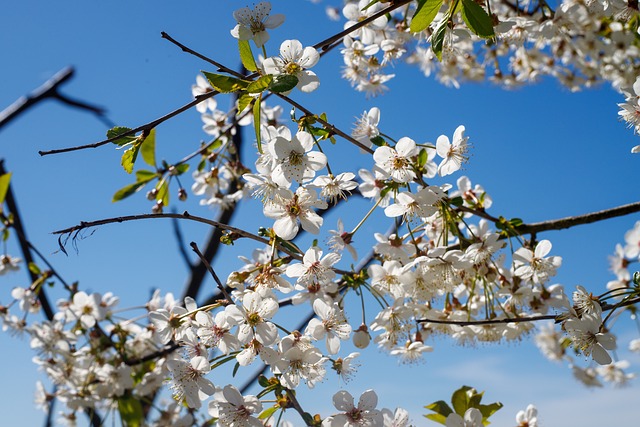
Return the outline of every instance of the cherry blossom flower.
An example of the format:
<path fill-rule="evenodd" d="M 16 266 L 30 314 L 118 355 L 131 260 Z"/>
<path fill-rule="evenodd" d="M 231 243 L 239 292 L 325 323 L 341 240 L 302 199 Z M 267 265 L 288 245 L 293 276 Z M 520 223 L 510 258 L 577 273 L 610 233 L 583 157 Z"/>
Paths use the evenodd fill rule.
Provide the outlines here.
<path fill-rule="evenodd" d="M 516 422 L 518 423 L 518 427 L 539 427 L 537 415 L 538 413 L 537 408 L 531 404 L 527 406 L 526 410 L 519 411 L 516 415 Z"/>
<path fill-rule="evenodd" d="M 273 227 L 277 235 L 286 240 L 291 240 L 298 234 L 300 224 L 304 230 L 314 234 L 318 234 L 323 222 L 323 218 L 318 215 L 312 208 L 326 209 L 327 205 L 325 201 L 319 200 L 316 193 L 303 187 L 298 187 L 295 194 L 288 190 L 287 196 L 273 202 L 264 206 L 264 212 L 265 216 L 276 220 Z"/>
<path fill-rule="evenodd" d="M 19 265 L 22 261 L 21 259 L 4 254 L 5 255 L 0 255 L 0 277 L 10 271 L 15 271 L 19 270 Z"/>
<path fill-rule="evenodd" d="M 187 405 L 191 408 L 201 408 L 202 399 L 215 393 L 215 388 L 212 382 L 204 377 L 211 369 L 207 358 L 202 356 L 198 356 L 188 361 L 176 358 L 169 359 L 167 363 L 173 378 L 171 387 L 174 391 L 174 396 L 178 401 L 185 400 Z"/>
<path fill-rule="evenodd" d="M 378 402 L 377 394 L 372 390 L 365 391 L 360 397 L 357 406 L 355 406 L 353 396 L 348 392 L 343 390 L 336 393 L 333 397 L 333 402 L 336 409 L 345 412 L 326 418 L 323 422 L 323 427 L 358 427 L 382 425 L 383 421 L 383 415 L 379 410 L 375 409 Z"/>
<path fill-rule="evenodd" d="M 403 216 L 405 220 L 409 222 L 415 219 L 422 218 L 426 218 L 432 215 L 438 211 L 437 203 L 441 198 L 439 194 L 439 187 L 430 186 L 422 189 L 416 193 L 406 192 L 397 193 L 395 203 L 391 204 L 384 209 L 385 215 L 389 217 L 394 217 Z"/>
<path fill-rule="evenodd" d="M 206 79 L 200 74 L 196 76 L 196 84 L 192 86 L 192 95 L 195 97 L 206 94 L 213 91 L 213 89 Z M 217 102 L 214 97 L 209 97 L 207 100 L 196 105 L 196 110 L 200 113 L 205 113 L 207 109 L 211 111 L 215 111 L 217 107 Z"/>
<path fill-rule="evenodd" d="M 444 159 L 443 160 L 438 167 L 438 174 L 441 176 L 445 176 L 453 173 L 461 168 L 462 163 L 468 160 L 466 154 L 468 150 L 468 144 L 467 146 L 468 137 L 464 137 L 465 127 L 461 125 L 456 128 L 453 137 L 453 142 L 450 142 L 448 137 L 444 135 L 439 136 L 436 142 L 436 146 L 437 154 Z"/>
<path fill-rule="evenodd" d="M 416 156 L 418 152 L 415 141 L 407 137 L 403 137 L 398 142 L 394 148 L 387 146 L 378 147 L 375 151 L 373 156 L 376 163 L 376 171 L 380 172 L 385 176 L 392 178 L 395 182 L 405 183 L 413 180 L 416 176 L 413 170 L 413 163 L 411 157 Z"/>
<path fill-rule="evenodd" d="M 586 356 L 591 356 L 594 361 L 601 365 L 605 365 L 612 362 L 611 356 L 605 350 L 614 350 L 616 345 L 614 336 L 606 332 L 601 332 L 602 320 L 598 317 L 586 314 L 581 318 L 570 318 L 563 323 L 563 328 L 571 337 L 575 348 L 579 350 Z"/>
<path fill-rule="evenodd" d="M 311 151 L 314 144 L 314 139 L 308 132 L 300 131 L 289 140 L 283 137 L 277 137 L 272 146 L 272 155 L 275 161 L 275 167 L 272 172 L 272 177 L 273 181 L 282 186 L 288 187 L 293 180 L 299 183 L 305 182 L 315 177 L 315 172 L 325 167 L 327 162 L 327 158 L 323 153 L 315 151 Z"/>
<path fill-rule="evenodd" d="M 470 408 L 465 411 L 464 418 L 456 413 L 449 414 L 446 420 L 446 427 L 482 427 L 484 426 L 482 422 L 483 418 L 482 413 L 476 408 Z"/>
<path fill-rule="evenodd" d="M 337 354 L 340 348 L 340 340 L 349 340 L 352 329 L 345 317 L 343 310 L 335 303 L 331 305 L 322 300 L 318 299 L 313 302 L 313 310 L 321 319 L 312 318 L 307 327 L 307 333 L 311 335 L 314 339 L 319 340 L 326 336 L 326 346 L 329 354 Z"/>
<path fill-rule="evenodd" d="M 349 252 L 354 260 L 358 259 L 357 251 L 352 245 L 352 234 L 344 231 L 344 226 L 342 220 L 339 218 L 337 221 L 337 230 L 329 230 L 329 232 L 332 236 L 327 242 L 332 251 L 338 253 L 342 252 L 345 248 Z"/>
<path fill-rule="evenodd" d="M 306 47 L 303 49 L 302 44 L 297 40 L 285 40 L 280 47 L 280 56 L 266 58 L 262 65 L 266 74 L 279 75 L 294 75 L 298 80 L 296 87 L 303 92 L 311 92 L 317 89 L 320 83 L 318 78 L 314 72 L 307 70 L 317 64 L 320 58 L 319 52 L 312 47 Z"/>
<path fill-rule="evenodd" d="M 350 172 L 345 173 L 341 173 L 336 176 L 330 175 L 324 175 L 316 177 L 312 183 L 311 186 L 318 189 L 321 197 L 331 203 L 335 204 L 339 198 L 347 200 L 345 193 L 351 194 L 351 190 L 353 190 L 359 185 L 353 180 L 356 175 Z"/>
<path fill-rule="evenodd" d="M 343 8 L 342 13 L 348 20 L 343 27 L 346 29 L 365 19 L 381 10 L 383 6 L 379 2 L 371 5 L 369 0 L 360 0 L 357 4 L 354 1 L 349 3 Z M 351 37 L 358 37 L 366 45 L 372 44 L 376 41 L 377 35 L 377 31 L 384 29 L 388 21 L 386 16 L 381 16 L 369 24 L 351 33 Z"/>
<path fill-rule="evenodd" d="M 313 283 L 324 284 L 332 280 L 337 274 L 330 268 L 340 260 L 340 255 L 335 253 L 330 253 L 322 257 L 323 251 L 315 245 L 306 251 L 303 259 L 303 263 L 295 263 L 288 266 L 286 270 L 287 276 L 297 278 L 297 283 L 305 286 Z"/>
<path fill-rule="evenodd" d="M 226 385 L 221 393 L 216 393 L 216 399 L 209 403 L 209 414 L 217 419 L 219 425 L 223 427 L 262 427 L 263 425 L 255 415 L 259 414 L 262 410 L 262 404 L 256 396 L 250 395 L 244 396 L 232 385 Z"/>
<path fill-rule="evenodd" d="M 552 245 L 550 241 L 546 240 L 542 240 L 536 245 L 535 252 L 529 249 L 524 247 L 519 248 L 513 255 L 515 270 L 515 274 L 525 280 L 531 280 L 535 283 L 543 284 L 556 274 L 556 270 L 561 266 L 562 258 L 558 256 L 554 256 L 545 258 L 547 254 L 551 251 Z"/>
<path fill-rule="evenodd" d="M 242 344 L 246 344 L 254 338 L 264 345 L 270 345 L 274 343 L 278 336 L 276 326 L 267 320 L 272 318 L 278 310 L 278 303 L 272 295 L 264 297 L 258 293 L 249 291 L 243 296 L 242 307 L 235 305 L 230 305 L 225 308 L 228 322 L 233 325 L 238 325 L 238 339 Z"/>
<path fill-rule="evenodd" d="M 351 135 L 355 139 L 366 146 L 371 148 L 372 144 L 371 139 L 379 135 L 379 131 L 378 127 L 380 119 L 380 110 L 376 107 L 372 107 L 369 111 L 365 111 L 361 117 L 357 121 Z"/>
<path fill-rule="evenodd" d="M 268 2 L 259 2 L 252 11 L 248 6 L 234 11 L 233 16 L 238 23 L 231 32 L 234 37 L 240 40 L 253 40 L 257 47 L 262 47 L 268 41 L 270 37 L 266 30 L 276 28 L 284 22 L 285 16 L 281 14 L 276 14 L 269 16 L 271 9 L 271 4 Z"/>

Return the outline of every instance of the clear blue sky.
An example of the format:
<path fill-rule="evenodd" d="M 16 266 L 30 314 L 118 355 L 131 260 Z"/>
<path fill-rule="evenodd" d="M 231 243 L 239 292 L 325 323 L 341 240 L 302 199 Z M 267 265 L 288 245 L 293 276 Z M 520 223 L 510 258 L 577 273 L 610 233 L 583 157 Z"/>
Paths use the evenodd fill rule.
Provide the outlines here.
<path fill-rule="evenodd" d="M 368 100 L 339 78 L 340 56 L 333 51 L 314 68 L 322 84 L 312 96 L 293 95 L 315 112 L 327 111 L 331 122 L 348 131 L 364 110 L 377 105 L 382 111 L 381 127 L 395 137 L 409 136 L 419 142 L 435 141 L 440 134 L 451 135 L 457 126 L 464 123 L 473 146 L 472 156 L 463 173 L 484 187 L 495 200 L 491 213 L 532 222 L 585 213 L 637 201 L 637 158 L 628 153 L 638 139 L 617 120 L 617 102 L 624 100 L 607 86 L 572 94 L 553 81 L 507 92 L 488 84 L 464 84 L 460 90 L 446 88 L 425 77 L 415 68 L 397 64 L 388 95 Z M 243 1 L 81 1 L 51 2 L 28 0 L 7 5 L 0 16 L 0 46 L 4 60 L 0 72 L 0 110 L 33 89 L 67 65 L 76 66 L 76 76 L 62 89 L 66 94 L 104 106 L 115 123 L 132 127 L 155 118 L 191 100 L 190 86 L 201 69 L 215 71 L 159 37 L 161 31 L 233 68 L 239 63 L 229 31 L 233 26 L 232 11 L 247 4 Z M 0 131 L 0 154 L 13 174 L 13 184 L 31 241 L 44 253 L 68 281 L 79 281 L 82 289 L 120 294 L 122 308 L 143 303 L 155 286 L 179 295 L 186 276 L 169 222 L 125 224 L 101 228 L 79 243 L 79 253 L 59 254 L 52 231 L 89 220 L 150 211 L 143 194 L 113 205 L 110 200 L 115 190 L 133 181 L 119 166 L 120 153 L 111 147 L 41 158 L 36 151 L 94 142 L 104 138 L 106 127 L 90 115 L 47 100 Z M 486 391 L 486 399 L 506 404 L 496 416 L 494 425 L 512 426 L 516 412 L 532 402 L 538 405 L 545 427 L 625 425 L 640 397 L 637 386 L 624 390 L 584 390 L 565 367 L 547 363 L 530 341 L 506 347 L 459 348 L 440 338 L 422 366 L 401 366 L 372 347 L 363 353 L 360 376 L 346 387 L 354 396 L 371 387 L 379 391 L 380 407 L 406 407 L 417 425 L 435 425 L 422 420 L 422 406 L 438 399 L 447 400 L 453 390 L 464 384 Z M 608 271 L 607 257 L 640 216 L 633 216 L 543 235 L 554 243 L 553 254 L 563 256 L 563 266 L 556 279 L 570 290 L 579 283 L 598 293 L 613 276 Z M 35 381 L 39 377 L 26 341 L 0 334 L 1 365 L 0 409 L 4 426 L 40 425 L 45 416 L 31 408 Z M 324 18 L 325 1 L 319 4 L 298 0 L 273 1 L 273 11 L 287 14 L 286 24 L 272 32 L 272 52 L 283 39 L 296 38 L 308 46 L 340 30 L 342 25 Z M 173 162 L 191 152 L 206 135 L 201 130 L 200 116 L 193 110 L 157 128 L 158 156 Z M 0 302 L 6 303 L 11 287 L 27 285 L 24 272 L 0 277 Z M 331 376 L 314 396 L 328 411 L 339 384 Z M 341 140 L 335 150 L 349 150 L 344 168 L 367 167 L 371 162 Z M 227 274 L 242 246 L 224 252 L 216 262 L 222 276 Z M 207 228 L 184 224 L 185 240 L 203 242 Z M 192 195 L 189 202 L 175 208 L 211 217 Z M 623 344 L 635 333 L 628 321 L 620 321 Z M 640 360 L 622 349 L 617 354 L 630 360 L 637 372 Z M 367 206 L 354 204 L 354 217 L 366 211 Z M 235 225 L 244 225 L 251 214 L 237 217 Z M 17 256 L 16 246 L 10 242 L 9 251 Z M 337 216 L 329 216 L 328 223 L 334 225 Z"/>

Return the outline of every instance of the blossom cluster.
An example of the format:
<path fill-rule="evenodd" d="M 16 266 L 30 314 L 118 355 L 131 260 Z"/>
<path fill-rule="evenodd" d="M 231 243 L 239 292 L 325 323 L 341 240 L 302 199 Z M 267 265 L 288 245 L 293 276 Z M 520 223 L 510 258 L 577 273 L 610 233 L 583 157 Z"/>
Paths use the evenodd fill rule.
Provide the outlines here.
<path fill-rule="evenodd" d="M 600 384 L 596 375 L 620 385 L 634 377 L 624 372 L 627 362 L 615 359 L 616 340 L 607 322 L 615 308 L 607 302 L 638 296 L 638 280 L 626 268 L 640 257 L 640 221 L 625 237 L 626 245 L 618 247 L 610 263 L 617 278 L 608 285 L 609 292 L 597 297 L 579 285 L 569 299 L 562 285 L 552 282 L 563 261 L 549 240 L 521 234 L 520 221 L 489 215 L 493 200 L 486 190 L 466 176 L 458 176 L 454 183 L 443 181 L 465 167 L 471 147 L 463 125 L 431 142 L 416 141 L 409 136 L 390 137 L 381 126 L 382 111 L 375 107 L 364 112 L 344 139 L 359 146 L 365 169 L 333 172 L 336 165 L 323 149 L 336 133 L 323 116 L 291 114 L 293 129 L 282 120 L 283 107 L 270 105 L 254 93 L 247 93 L 254 115 L 239 107 L 224 113 L 212 96 L 198 105 L 205 131 L 214 141 L 202 147 L 191 190 L 203 205 L 229 211 L 242 201 L 259 204 L 261 232 L 250 237 L 263 243 L 230 274 L 213 300 L 203 305 L 188 297 L 179 302 L 170 294 L 155 293 L 140 316 L 125 320 L 116 315 L 119 299 L 111 293 L 89 293 L 67 286 L 68 296 L 58 301 L 56 315 L 45 322 L 33 319 L 41 310 L 42 280 L 11 290 L 12 304 L 0 307 L 2 329 L 28 336 L 37 355 L 34 360 L 56 388 L 50 394 L 40 388 L 39 403 L 46 407 L 54 397 L 67 405 L 63 417 L 71 424 L 80 411 L 132 407 L 147 412 L 165 384 L 174 397 L 149 418 L 147 425 L 198 425 L 217 422 L 221 426 L 257 426 L 278 424 L 277 411 L 295 410 L 307 424 L 327 426 L 409 426 L 406 410 L 379 408 L 376 391 L 367 389 L 357 401 L 346 389 L 333 394 L 334 413 L 312 415 L 296 400 L 296 388 L 312 388 L 332 374 L 346 382 L 356 374 L 360 356 L 373 344 L 404 363 L 420 363 L 433 348 L 434 336 L 446 336 L 463 345 L 519 341 L 534 332 L 533 319 L 551 316 L 562 326 L 542 329 L 535 340 L 547 358 L 568 361 L 577 377 L 589 385 Z M 619 2 L 564 2 L 553 12 L 548 5 L 510 7 L 498 2 L 492 10 L 498 22 L 495 42 L 482 45 L 462 18 L 447 16 L 444 4 L 427 30 L 412 35 L 408 20 L 416 9 L 414 1 L 361 27 L 359 23 L 382 11 L 387 3 L 362 0 L 344 5 L 345 28 L 356 28 L 343 39 L 344 75 L 360 91 L 378 95 L 392 76 L 382 70 L 402 57 L 455 87 L 461 79 L 480 80 L 494 67 L 492 79 L 508 87 L 551 74 L 573 89 L 604 79 L 627 89 L 637 73 L 636 42 L 623 42 L 634 29 Z M 255 58 L 257 75 L 296 80 L 279 95 L 297 90 L 305 94 L 320 88 L 320 78 L 311 69 L 321 60 L 317 50 L 291 38 L 281 43 L 278 56 L 266 56 L 270 32 L 284 22 L 283 15 L 270 15 L 271 5 L 264 1 L 252 8 L 243 8 L 233 13 L 237 23 L 230 34 L 242 42 L 251 41 L 264 55 Z M 232 384 L 220 383 L 214 373 L 223 369 L 237 371 L 264 365 L 269 374 L 259 377 L 260 392 L 252 396 Z M 370 202 L 367 213 L 348 208 L 348 220 L 359 219 L 358 225 L 346 230 L 343 216 L 330 231 L 322 215 L 331 207 L 341 207 L 357 198 Z M 242 163 L 234 136 L 253 121 L 257 139 L 256 159 L 251 168 Z M 373 218 L 392 226 L 388 233 L 375 232 L 372 254 L 360 260 L 354 242 L 366 232 L 362 225 Z M 477 408 L 447 416 L 446 426 L 480 426 L 487 420 Z M 441 63 L 425 45 L 443 19 L 453 19 L 445 37 Z M 306 307 L 311 316 L 300 326 L 279 324 L 281 310 L 289 305 Z M 637 81 L 621 115 L 637 127 Z M 519 425 L 537 426 L 537 410 L 532 405 L 515 417 Z M 198 77 L 191 93 L 200 97 L 215 91 L 208 80 Z M 568 346 L 600 366 L 583 369 L 567 352 Z M 19 268 L 19 259 L 2 255 L 0 275 Z M 307 233 L 329 237 L 324 243 L 315 240 L 304 245 L 293 240 Z M 242 237 L 231 232 L 224 236 L 228 244 Z M 630 350 L 640 352 L 640 340 L 633 341 Z M 348 341 L 361 352 L 346 351 Z M 600 35 L 589 40 L 579 36 L 586 33 Z M 364 308 L 374 302 L 376 309 Z"/>

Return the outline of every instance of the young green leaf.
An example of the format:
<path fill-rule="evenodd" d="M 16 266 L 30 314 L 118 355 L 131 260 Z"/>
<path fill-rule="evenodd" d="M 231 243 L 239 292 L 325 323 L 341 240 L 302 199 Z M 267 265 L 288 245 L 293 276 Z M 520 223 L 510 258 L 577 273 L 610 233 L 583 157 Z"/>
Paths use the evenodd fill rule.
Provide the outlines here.
<path fill-rule="evenodd" d="M 431 42 L 432 50 L 440 62 L 442 59 L 442 53 L 444 41 L 445 36 L 448 24 L 448 19 L 445 19 L 440 23 L 438 27 L 432 35 L 431 38 Z"/>
<path fill-rule="evenodd" d="M 491 18 L 482 7 L 472 0 L 462 0 L 462 17 L 469 29 L 477 35 L 484 38 L 490 38 L 495 36 L 493 25 Z"/>
<path fill-rule="evenodd" d="M 118 136 L 132 131 L 132 128 L 116 126 L 108 130 L 106 136 L 110 139 L 118 137 Z M 123 146 L 131 143 L 138 139 L 135 135 L 131 134 L 131 135 L 121 137 L 114 140 L 113 143 L 119 146 Z"/>
<path fill-rule="evenodd" d="M 278 93 L 282 93 L 290 91 L 295 88 L 298 83 L 298 79 L 296 76 L 287 74 L 282 74 L 274 77 L 273 81 L 269 88 L 273 92 Z"/>
<path fill-rule="evenodd" d="M 140 181 L 130 184 L 122 188 L 115 193 L 112 198 L 112 202 L 116 202 L 125 199 L 133 194 L 138 191 L 148 183 L 148 181 Z"/>
<path fill-rule="evenodd" d="M 430 25 L 442 6 L 444 0 L 419 0 L 416 11 L 412 18 L 410 26 L 410 31 L 415 33 L 423 31 Z"/>
<path fill-rule="evenodd" d="M 126 172 L 130 174 L 133 172 L 134 163 L 135 163 L 138 153 L 140 149 L 140 144 L 134 144 L 134 146 L 126 150 L 123 154 L 121 160 L 121 164 Z"/>
<path fill-rule="evenodd" d="M 177 171 L 177 175 L 181 175 L 188 171 L 190 167 L 186 162 L 175 167 L 176 171 Z"/>
<path fill-rule="evenodd" d="M 454 392 L 451 398 L 452 405 L 455 412 L 460 416 L 464 416 L 466 410 L 470 408 L 470 399 L 473 394 L 475 390 L 467 386 L 463 386 Z"/>
<path fill-rule="evenodd" d="M 221 93 L 229 93 L 238 91 L 246 88 L 250 82 L 229 76 L 225 75 L 206 72 L 202 70 L 202 72 L 209 82 L 214 89 Z"/>
<path fill-rule="evenodd" d="M 496 402 L 488 405 L 478 405 L 477 407 L 480 411 L 483 416 L 483 419 L 487 419 L 492 415 L 503 407 L 503 404 L 500 402 Z"/>
<path fill-rule="evenodd" d="M 242 64 L 248 71 L 252 72 L 256 72 L 258 69 L 248 40 L 238 40 L 239 51 Z"/>
<path fill-rule="evenodd" d="M 268 89 L 273 81 L 273 75 L 265 75 L 256 80 L 252 82 L 245 88 L 248 93 L 260 93 Z"/>
<path fill-rule="evenodd" d="M 118 399 L 118 409 L 122 421 L 123 427 L 139 427 L 143 425 L 144 417 L 144 413 L 142 405 L 139 400 L 132 396 L 130 390 L 127 393 Z"/>
<path fill-rule="evenodd" d="M 259 152 L 262 153 L 260 127 L 261 119 L 260 121 L 261 106 L 261 102 L 262 94 L 260 94 L 255 101 L 253 107 L 253 116 L 254 128 L 256 136 L 257 146 Z"/>
<path fill-rule="evenodd" d="M 236 116 L 240 115 L 254 100 L 255 98 L 256 97 L 244 92 L 238 99 L 237 104 L 237 111 Z"/>
<path fill-rule="evenodd" d="M 386 142 L 384 138 L 378 135 L 370 139 L 370 141 L 375 145 L 380 147 L 386 145 Z"/>
<path fill-rule="evenodd" d="M 156 201 L 162 201 L 164 207 L 169 205 L 169 186 L 168 181 L 163 179 L 163 180 L 159 181 L 155 188 L 156 188 L 157 192 L 156 197 Z"/>
<path fill-rule="evenodd" d="M 423 407 L 435 412 L 435 414 L 431 414 L 423 415 L 427 418 L 444 425 L 446 424 L 446 419 L 453 411 L 446 402 L 441 400 L 442 401 L 437 401 Z"/>
<path fill-rule="evenodd" d="M 2 204 L 3 204 L 7 194 L 9 187 L 11 175 L 11 173 L 6 173 L 2 175 L 0 175 L 0 213 L 2 210 Z"/>
<path fill-rule="evenodd" d="M 141 170 L 136 171 L 136 178 L 137 182 L 143 182 L 145 183 L 150 181 L 158 176 L 159 175 L 155 172 L 141 169 Z"/>
<path fill-rule="evenodd" d="M 143 159 L 149 166 L 156 167 L 155 150 L 155 127 L 148 134 L 141 144 L 140 151 Z"/>
<path fill-rule="evenodd" d="M 258 419 L 267 419 L 271 417 L 280 407 L 278 405 L 274 405 L 274 406 L 268 408 L 263 411 L 258 415 Z"/>

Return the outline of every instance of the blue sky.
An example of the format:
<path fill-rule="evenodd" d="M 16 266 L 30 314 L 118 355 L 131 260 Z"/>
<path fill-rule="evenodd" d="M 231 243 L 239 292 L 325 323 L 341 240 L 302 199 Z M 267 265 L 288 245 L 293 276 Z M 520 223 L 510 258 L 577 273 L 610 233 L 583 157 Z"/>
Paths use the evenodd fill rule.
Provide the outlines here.
<path fill-rule="evenodd" d="M 372 100 L 352 91 L 340 75 L 341 59 L 334 50 L 313 69 L 321 79 L 320 90 L 309 96 L 293 95 L 316 113 L 326 111 L 331 121 L 346 131 L 363 111 L 377 105 L 382 111 L 381 128 L 398 138 L 406 135 L 420 142 L 434 142 L 441 133 L 451 136 L 457 125 L 464 124 L 473 147 L 472 156 L 462 173 L 485 188 L 494 201 L 491 213 L 533 222 L 585 213 L 637 201 L 637 158 L 628 153 L 638 139 L 617 120 L 617 102 L 624 100 L 606 85 L 580 93 L 570 93 L 553 80 L 508 92 L 489 84 L 465 84 L 458 90 L 443 87 L 413 67 L 398 64 L 388 94 Z M 232 11 L 247 4 L 243 1 L 176 2 L 166 1 L 68 1 L 61 3 L 36 0 L 11 3 L 0 17 L 0 45 L 4 59 L 0 72 L 0 110 L 36 87 L 67 65 L 76 66 L 76 76 L 63 87 L 63 93 L 107 107 L 111 121 L 131 128 L 161 115 L 191 100 L 190 87 L 200 70 L 216 71 L 160 38 L 160 31 L 231 67 L 237 67 L 236 41 L 228 34 L 233 25 Z M 107 128 L 90 115 L 47 100 L 0 131 L 0 156 L 13 174 L 13 184 L 31 241 L 44 253 L 68 281 L 79 281 L 81 288 L 98 292 L 113 291 L 121 296 L 123 308 L 141 304 L 155 286 L 179 294 L 186 276 L 169 221 L 106 226 L 79 242 L 79 253 L 57 254 L 57 242 L 50 232 L 88 220 L 147 212 L 151 207 L 142 194 L 117 204 L 110 203 L 113 192 L 134 180 L 120 169 L 120 154 L 113 146 L 42 158 L 37 151 L 95 142 L 103 138 Z M 637 384 L 628 389 L 586 390 L 575 381 L 567 368 L 545 361 L 530 340 L 504 347 L 461 348 L 439 338 L 421 366 L 399 366 L 396 360 L 371 347 L 363 353 L 360 377 L 345 386 L 354 396 L 371 387 L 379 391 L 381 407 L 406 407 L 417 425 L 435 425 L 422 420 L 422 406 L 438 399 L 447 400 L 453 390 L 466 383 L 486 392 L 485 399 L 506 404 L 496 416 L 494 425 L 512 425 L 516 412 L 532 402 L 538 405 L 545 427 L 620 425 L 629 420 L 638 397 Z M 563 266 L 555 280 L 570 290 L 578 284 L 600 292 L 612 277 L 606 258 L 640 216 L 632 216 L 544 235 L 553 242 L 553 254 L 563 256 Z M 32 409 L 33 384 L 39 376 L 26 340 L 0 334 L 0 375 L 7 386 L 0 388 L 0 410 L 7 425 L 40 425 L 44 415 Z M 283 39 L 296 38 L 308 46 L 340 30 L 342 26 L 323 17 L 325 2 L 318 4 L 297 0 L 273 1 L 274 12 L 287 14 L 286 24 L 272 32 L 271 53 Z M 193 151 L 204 135 L 198 113 L 191 111 L 157 128 L 158 156 L 172 162 Z M 343 169 L 369 166 L 370 160 L 342 140 L 330 150 L 344 158 Z M 331 411 L 331 395 L 341 386 L 331 377 L 311 395 L 301 391 L 302 399 L 319 400 Z M 0 277 L 0 302 L 6 302 L 12 286 L 27 286 L 25 273 Z M 216 262 L 222 277 L 246 247 L 239 245 L 224 252 Z M 203 242 L 208 228 L 184 223 L 183 230 L 187 241 Z M 193 195 L 188 203 L 175 208 L 211 218 L 215 214 L 198 205 Z M 637 333 L 629 321 L 620 318 L 621 344 Z M 244 225 L 257 205 L 250 205 L 234 224 Z M 353 219 L 367 211 L 369 205 L 353 203 Z M 638 371 L 640 359 L 620 349 L 619 357 L 628 357 Z M 16 246 L 10 242 L 9 251 L 17 255 Z M 326 220 L 335 225 L 334 214 Z"/>

